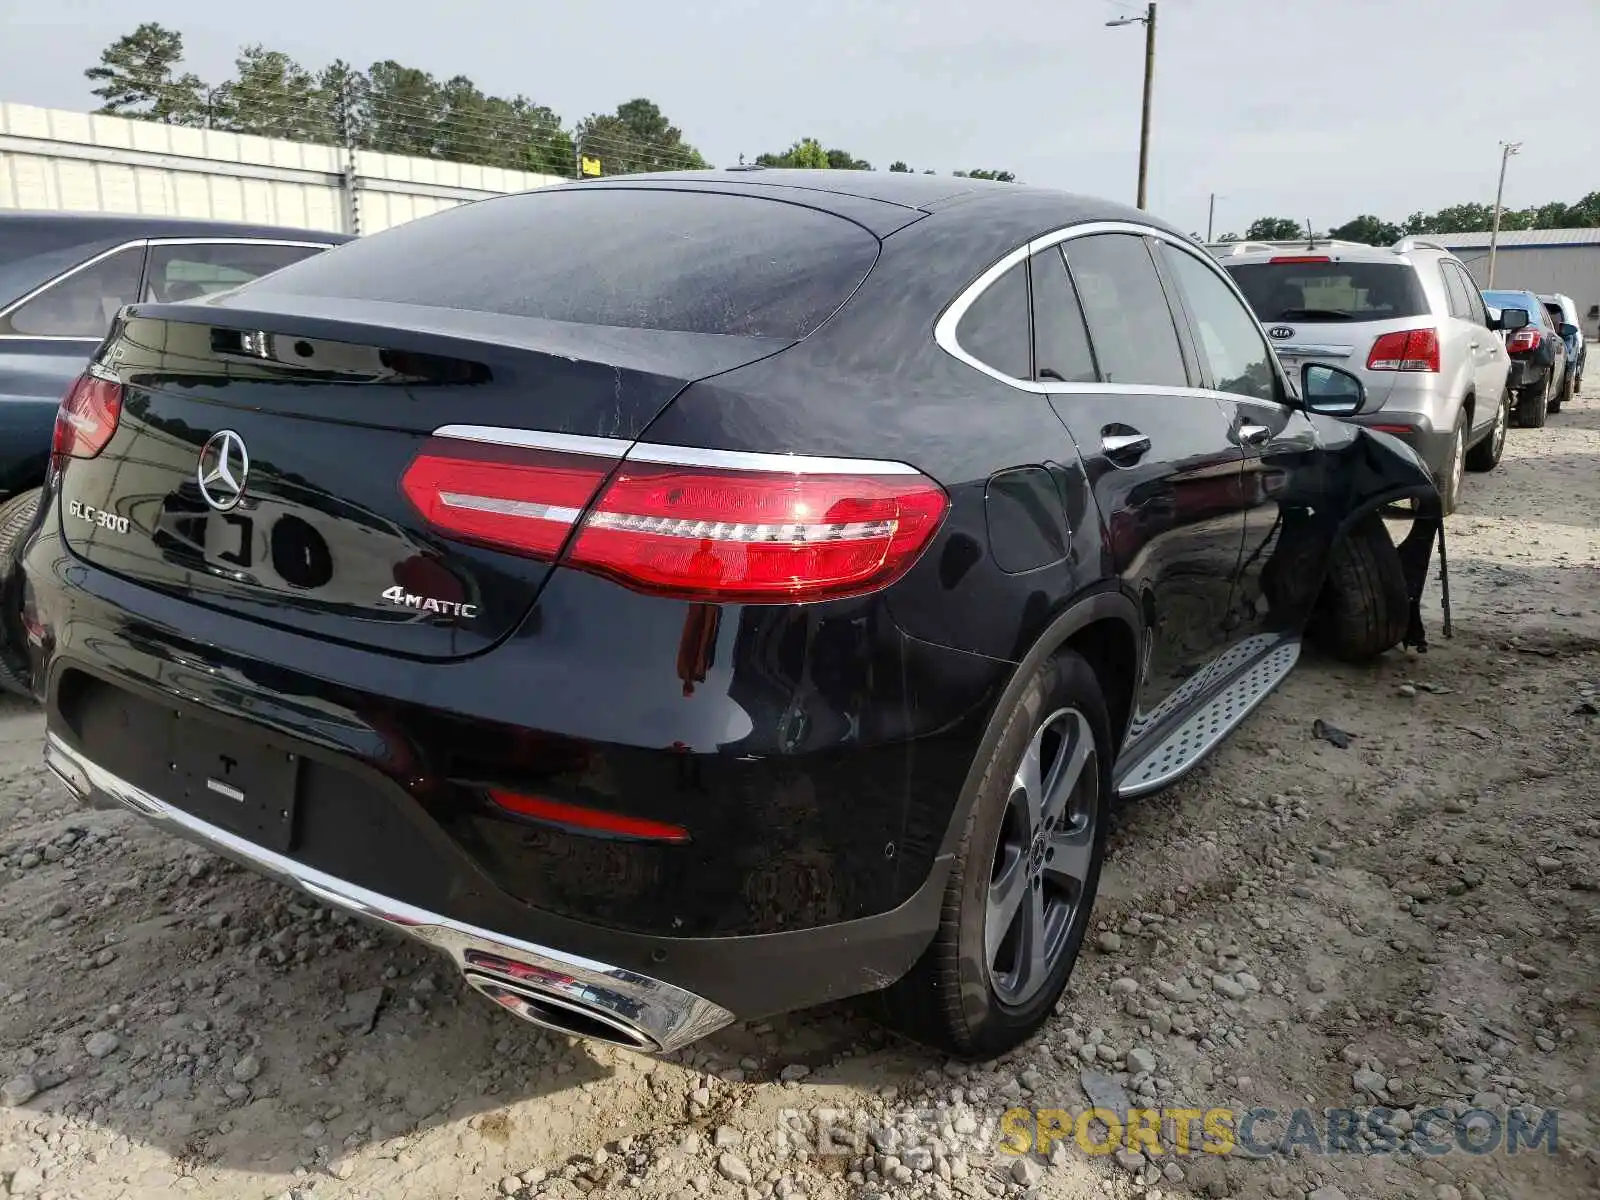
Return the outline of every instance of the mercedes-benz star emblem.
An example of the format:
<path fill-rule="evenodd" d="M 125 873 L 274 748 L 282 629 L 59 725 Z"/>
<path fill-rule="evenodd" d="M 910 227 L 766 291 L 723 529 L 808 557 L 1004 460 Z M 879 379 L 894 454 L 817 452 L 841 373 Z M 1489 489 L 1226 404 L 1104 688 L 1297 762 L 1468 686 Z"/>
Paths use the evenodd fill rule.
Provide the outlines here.
<path fill-rule="evenodd" d="M 249 457 L 241 435 L 231 430 L 223 430 L 213 435 L 202 448 L 197 469 L 197 480 L 202 495 L 209 506 L 218 511 L 228 511 L 237 506 L 243 497 L 249 473 Z"/>

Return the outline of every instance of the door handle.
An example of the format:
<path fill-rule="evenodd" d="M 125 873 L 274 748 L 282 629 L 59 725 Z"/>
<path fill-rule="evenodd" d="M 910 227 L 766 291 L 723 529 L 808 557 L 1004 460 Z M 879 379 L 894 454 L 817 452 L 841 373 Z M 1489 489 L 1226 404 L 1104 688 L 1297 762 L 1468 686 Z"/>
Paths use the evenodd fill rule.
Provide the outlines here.
<path fill-rule="evenodd" d="M 1140 433 L 1106 434 L 1102 436 L 1102 450 L 1109 457 L 1121 460 L 1130 460 L 1138 458 L 1150 450 L 1151 442 L 1148 436 Z"/>
<path fill-rule="evenodd" d="M 1242 442 L 1251 445 L 1260 445 L 1269 441 L 1272 435 L 1272 430 L 1268 426 L 1247 423 L 1239 426 L 1239 436 Z"/>

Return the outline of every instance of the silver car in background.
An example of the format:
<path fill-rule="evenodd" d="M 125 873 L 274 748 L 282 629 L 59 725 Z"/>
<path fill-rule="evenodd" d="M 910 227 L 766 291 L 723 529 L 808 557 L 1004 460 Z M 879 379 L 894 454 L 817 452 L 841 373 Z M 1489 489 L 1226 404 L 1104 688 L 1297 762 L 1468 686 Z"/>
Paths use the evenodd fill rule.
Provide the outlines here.
<path fill-rule="evenodd" d="M 1501 458 L 1510 417 L 1507 378 L 1511 363 L 1499 329 L 1517 321 L 1514 311 L 1494 319 L 1464 265 L 1440 245 L 1410 236 L 1388 248 L 1343 241 L 1313 240 L 1298 247 L 1252 242 L 1215 244 L 1208 247 L 1234 278 L 1254 308 L 1292 378 L 1306 361 L 1324 362 L 1356 373 L 1365 385 L 1367 400 L 1348 420 L 1395 435 L 1417 449 L 1433 471 L 1448 513 L 1458 505 L 1464 470 L 1491 471 Z"/>

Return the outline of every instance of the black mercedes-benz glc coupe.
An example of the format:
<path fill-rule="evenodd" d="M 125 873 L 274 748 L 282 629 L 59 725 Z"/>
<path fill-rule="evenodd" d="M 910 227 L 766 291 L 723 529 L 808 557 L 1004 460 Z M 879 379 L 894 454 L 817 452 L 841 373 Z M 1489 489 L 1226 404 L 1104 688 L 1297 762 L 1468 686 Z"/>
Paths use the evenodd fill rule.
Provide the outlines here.
<path fill-rule="evenodd" d="M 995 1056 L 1038 1029 L 1063 991 L 1090 916 L 1112 800 L 1158 789 L 1190 769 L 1292 669 L 1305 636 L 1353 658 L 1422 638 L 1420 598 L 1438 531 L 1438 498 L 1424 464 L 1398 441 L 1339 420 L 1367 402 L 1356 378 L 1321 365 L 1290 381 L 1233 283 L 1193 239 L 1131 208 L 1018 185 L 850 172 L 731 171 L 590 181 L 470 204 L 338 248 L 198 304 L 132 304 L 62 403 L 43 503 L 7 588 L 48 724 L 47 762 L 86 801 L 123 806 L 342 908 L 400 929 L 445 951 L 474 988 L 530 1021 L 647 1050 L 672 1050 L 729 1022 L 872 992 L 895 1027 L 964 1057 Z M 1413 530 L 1397 547 L 1381 517 L 1405 503 Z"/>

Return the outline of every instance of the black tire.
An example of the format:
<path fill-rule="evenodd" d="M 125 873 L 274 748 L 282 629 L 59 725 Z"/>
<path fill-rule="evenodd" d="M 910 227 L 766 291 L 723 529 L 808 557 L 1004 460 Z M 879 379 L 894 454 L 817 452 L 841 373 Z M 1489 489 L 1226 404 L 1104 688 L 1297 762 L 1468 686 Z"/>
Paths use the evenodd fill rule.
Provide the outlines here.
<path fill-rule="evenodd" d="M 1112 758 L 1109 720 L 1101 687 L 1088 663 L 1072 651 L 1062 651 L 1039 667 L 1005 717 L 1003 729 L 982 774 L 946 888 L 940 924 L 930 946 L 908 974 L 881 995 L 881 1019 L 907 1037 L 964 1060 L 996 1058 L 1031 1037 L 1048 1021 L 1072 971 L 1092 912 L 1104 854 Z M 991 889 L 1013 805 L 1019 768 L 1036 735 L 1063 709 L 1082 718 L 1093 743 L 1094 761 L 1084 766 L 1081 787 L 1095 789 L 1088 803 L 1092 822 L 1081 842 L 1088 865 L 1049 970 L 1039 972 L 1040 988 L 1020 1005 L 1007 1005 L 998 990 L 985 935 Z"/>
<path fill-rule="evenodd" d="M 1374 513 L 1361 519 L 1334 548 L 1318 609 L 1309 632 L 1313 640 L 1325 651 L 1346 662 L 1364 662 L 1380 655 L 1399 644 L 1408 629 L 1410 608 L 1409 592 L 1398 552 L 1382 520 Z"/>
<path fill-rule="evenodd" d="M 1538 384 L 1530 385 L 1521 390 L 1518 397 L 1518 422 L 1521 427 L 1541 428 L 1546 425 L 1548 381 L 1544 381 Z"/>
<path fill-rule="evenodd" d="M 12 497 L 0 505 L 0 584 L 10 579 L 15 554 L 37 511 L 41 490 L 33 489 Z M 19 620 L 12 613 L 0 613 L 0 692 L 32 698 L 31 680 L 25 666 L 29 660 L 25 646 L 14 644 L 21 633 Z M 8 605 L 15 599 L 9 595 L 10 589 L 3 589 L 0 594 Z"/>
<path fill-rule="evenodd" d="M 1468 450 L 1465 460 L 1465 469 L 1479 473 L 1493 471 L 1502 458 L 1510 422 L 1511 396 L 1508 388 L 1502 395 L 1491 432 Z"/>
<path fill-rule="evenodd" d="M 1453 427 L 1449 453 L 1437 483 L 1443 505 L 1443 511 L 1447 514 L 1453 513 L 1459 504 L 1466 456 L 1466 442 L 1468 434 L 1468 417 L 1464 406 L 1459 412 Z"/>

